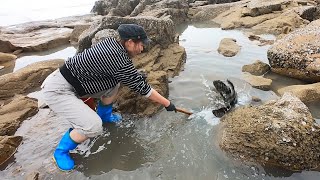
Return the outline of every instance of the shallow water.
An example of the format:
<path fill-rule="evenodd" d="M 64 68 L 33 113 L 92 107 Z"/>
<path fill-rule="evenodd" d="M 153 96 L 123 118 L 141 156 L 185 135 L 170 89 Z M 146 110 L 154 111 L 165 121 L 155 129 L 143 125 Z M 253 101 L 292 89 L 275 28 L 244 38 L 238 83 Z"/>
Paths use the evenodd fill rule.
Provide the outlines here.
<path fill-rule="evenodd" d="M 80 145 L 72 154 L 77 164 L 76 170 L 69 173 L 62 173 L 56 168 L 51 159 L 54 148 L 64 132 L 69 128 L 69 124 L 62 119 L 56 116 L 48 109 L 41 109 L 37 115 L 23 122 L 15 135 L 22 135 L 24 139 L 12 161 L 0 172 L 0 176 L 6 179 L 19 179 L 34 171 L 39 171 L 45 179 L 98 179 L 245 179 L 288 179 L 293 180 L 318 179 L 320 173 L 316 171 L 293 172 L 274 167 L 263 167 L 259 165 L 247 164 L 230 159 L 222 152 L 217 144 L 219 124 L 220 120 L 212 115 L 211 110 L 217 105 L 216 94 L 211 91 L 213 79 L 229 79 L 235 84 L 239 97 L 238 106 L 249 104 L 252 96 L 256 96 L 265 101 L 278 97 L 273 91 L 263 91 L 252 88 L 242 79 L 241 67 L 245 64 L 249 64 L 258 59 L 268 63 L 266 53 L 268 46 L 259 47 L 256 42 L 251 41 L 240 31 L 223 31 L 218 28 L 197 28 L 191 25 L 180 35 L 180 44 L 186 48 L 187 60 L 183 71 L 176 77 L 170 79 L 170 98 L 176 106 L 188 109 L 195 113 L 189 117 L 183 114 L 163 111 L 152 118 L 137 119 L 133 117 L 124 117 L 124 121 L 118 125 L 107 124 L 103 134 Z M 235 38 L 242 47 L 240 52 L 236 57 L 228 58 L 216 53 L 220 40 L 225 37 Z M 44 54 L 46 58 L 35 58 L 39 56 L 27 56 L 16 61 L 15 70 L 26 65 L 24 61 L 47 59 L 58 54 L 59 58 L 65 58 L 74 54 L 74 49 L 68 47 L 60 51 Z M 286 84 L 296 84 L 301 82 L 288 78 L 272 75 L 278 81 L 280 86 L 282 81 Z M 313 104 L 311 109 L 315 116 L 319 116 L 319 106 Z M 39 93 L 35 92 L 29 95 L 33 97 L 39 97 Z"/>
<path fill-rule="evenodd" d="M 13 67 L 13 72 L 18 70 L 28 65 L 33 63 L 47 60 L 60 59 L 66 59 L 69 57 L 70 57 L 76 53 L 76 49 L 72 46 L 65 46 L 61 47 L 45 51 L 38 53 L 24 53 L 22 57 L 18 58 L 15 62 L 14 69 Z"/>

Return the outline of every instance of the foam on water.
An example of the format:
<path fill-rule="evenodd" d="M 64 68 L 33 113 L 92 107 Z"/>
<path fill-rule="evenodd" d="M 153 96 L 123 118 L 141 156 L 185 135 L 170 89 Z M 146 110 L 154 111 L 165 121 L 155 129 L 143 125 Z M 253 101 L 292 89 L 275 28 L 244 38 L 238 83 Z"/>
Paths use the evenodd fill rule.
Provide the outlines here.
<path fill-rule="evenodd" d="M 213 126 L 219 124 L 220 122 L 220 118 L 215 117 L 213 114 L 211 109 L 207 107 L 207 108 L 204 109 L 199 112 L 193 114 L 187 119 L 202 118 L 208 123 L 208 124 Z"/>
<path fill-rule="evenodd" d="M 94 137 L 91 141 L 91 139 L 88 139 L 84 142 L 78 145 L 76 149 L 71 152 L 75 153 L 79 153 L 80 155 L 84 155 L 84 157 L 89 157 L 89 155 L 98 153 L 99 152 L 103 150 L 104 149 L 106 149 L 105 144 L 105 142 L 103 145 L 99 146 L 99 147 L 96 151 L 92 152 L 91 151 L 91 150 L 93 146 L 100 136 L 98 136 Z"/>

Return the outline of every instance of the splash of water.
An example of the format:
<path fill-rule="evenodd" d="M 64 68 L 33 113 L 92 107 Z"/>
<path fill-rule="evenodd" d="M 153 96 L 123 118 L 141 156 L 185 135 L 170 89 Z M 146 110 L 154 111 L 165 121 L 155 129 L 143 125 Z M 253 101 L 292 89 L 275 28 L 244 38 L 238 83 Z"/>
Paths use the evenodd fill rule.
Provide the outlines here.
<path fill-rule="evenodd" d="M 211 109 L 212 108 L 206 107 L 199 112 L 197 112 L 191 115 L 188 119 L 192 119 L 196 118 L 196 119 L 200 118 L 205 120 L 209 125 L 214 126 L 220 123 L 220 118 L 215 117 L 212 112 Z"/>
<path fill-rule="evenodd" d="M 212 112 L 212 109 L 214 109 L 218 107 L 224 103 L 222 99 L 219 94 L 211 89 L 209 82 L 203 75 L 200 75 L 202 80 L 202 84 L 204 85 L 206 94 L 211 103 L 201 109 L 200 111 L 195 113 L 188 118 L 190 119 L 197 118 L 201 118 L 205 120 L 209 125 L 214 126 L 220 123 L 220 118 L 215 117 Z M 236 107 L 245 105 L 250 104 L 252 98 L 250 94 L 249 95 L 250 90 L 246 85 L 242 88 L 238 88 L 236 85 L 235 88 L 236 89 L 238 96 L 238 102 L 236 105 Z M 253 89 L 250 87 L 249 87 L 249 88 Z"/>

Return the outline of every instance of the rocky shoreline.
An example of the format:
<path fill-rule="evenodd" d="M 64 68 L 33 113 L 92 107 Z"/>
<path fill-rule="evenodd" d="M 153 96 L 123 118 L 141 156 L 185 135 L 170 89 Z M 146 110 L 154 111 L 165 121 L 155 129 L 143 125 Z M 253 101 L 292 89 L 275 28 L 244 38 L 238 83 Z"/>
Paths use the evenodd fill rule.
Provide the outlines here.
<path fill-rule="evenodd" d="M 96 2 L 93 8 L 93 14 L 59 19 L 51 21 L 34 22 L 0 28 L 0 71 L 9 68 L 8 64 L 24 53 L 42 51 L 68 44 L 76 45 L 78 53 L 109 36 L 117 36 L 116 29 L 121 23 L 136 23 L 143 26 L 152 40 L 152 45 L 150 49 L 133 60 L 137 68 L 142 69 L 148 74 L 147 81 L 162 94 L 169 96 L 168 77 L 178 76 L 186 60 L 186 53 L 184 48 L 179 45 L 179 37 L 174 28 L 179 24 L 196 22 L 217 23 L 224 29 L 244 28 L 249 32 L 248 39 L 258 41 L 263 45 L 274 43 L 268 51 L 269 64 L 256 63 L 247 65 L 242 69 L 246 77 L 244 79 L 255 88 L 270 90 L 272 80 L 264 76 L 270 71 L 281 75 L 303 80 L 307 84 L 286 87 L 276 90 L 283 97 L 278 101 L 250 107 L 242 107 L 236 109 L 222 118 L 223 126 L 220 147 L 235 157 L 250 161 L 275 164 L 293 170 L 313 169 L 319 165 L 320 160 L 319 137 L 319 126 L 315 122 L 308 109 L 303 103 L 320 101 L 320 48 L 319 44 L 320 34 L 320 2 L 308 0 L 274 0 L 270 1 L 256 0 L 246 0 L 234 2 L 230 0 L 205 1 L 183 0 L 147 0 L 123 1 L 104 0 Z M 18 129 L 22 121 L 38 112 L 37 100 L 25 96 L 31 92 L 37 90 L 45 78 L 63 63 L 63 60 L 53 60 L 32 64 L 16 72 L 0 75 L 0 146 L 0 165 L 13 155 L 23 138 L 14 136 L 14 132 Z M 121 88 L 117 110 L 140 116 L 152 116 L 161 109 L 160 105 L 147 103 L 146 99 L 137 95 L 126 88 Z M 220 44 L 219 52 L 227 57 L 236 55 L 241 49 L 233 39 L 225 39 Z M 264 33 L 270 33 L 278 36 L 275 42 L 262 39 L 259 35 Z"/>

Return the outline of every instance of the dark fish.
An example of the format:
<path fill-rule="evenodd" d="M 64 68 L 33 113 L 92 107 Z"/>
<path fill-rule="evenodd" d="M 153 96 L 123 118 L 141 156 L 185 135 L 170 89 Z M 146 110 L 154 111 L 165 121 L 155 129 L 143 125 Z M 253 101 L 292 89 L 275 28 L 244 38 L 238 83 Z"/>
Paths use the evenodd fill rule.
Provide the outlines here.
<path fill-rule="evenodd" d="M 224 81 L 218 80 L 212 81 L 215 88 L 222 98 L 224 102 L 224 106 L 217 109 L 212 110 L 212 113 L 217 117 L 221 117 L 233 108 L 237 102 L 237 94 L 234 87 L 233 83 L 231 81 L 227 80 L 227 83 L 222 82 Z"/>

